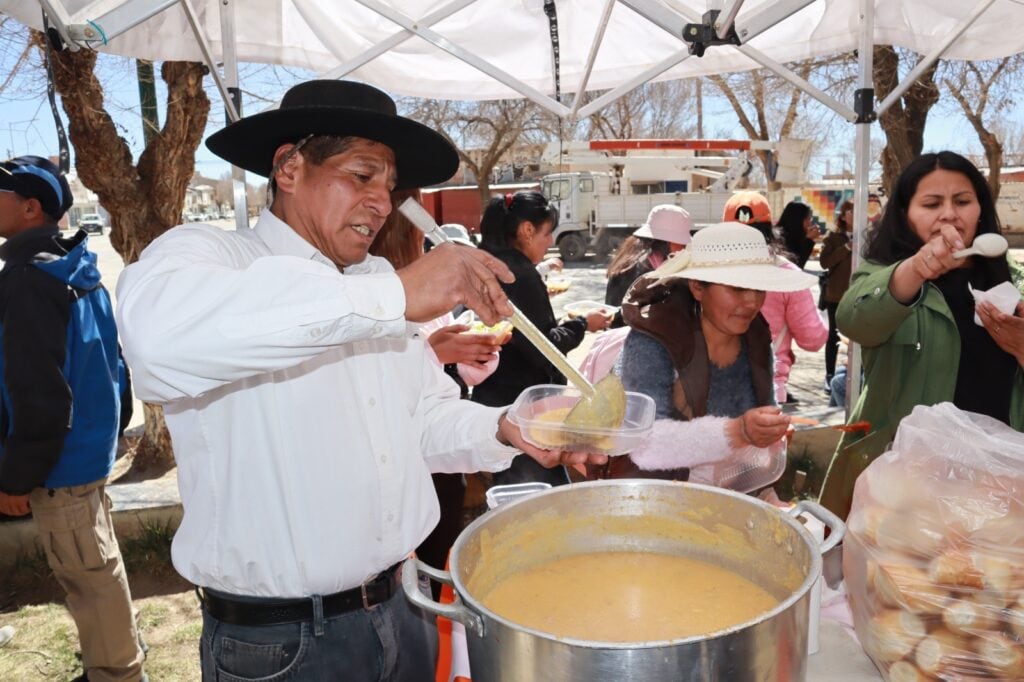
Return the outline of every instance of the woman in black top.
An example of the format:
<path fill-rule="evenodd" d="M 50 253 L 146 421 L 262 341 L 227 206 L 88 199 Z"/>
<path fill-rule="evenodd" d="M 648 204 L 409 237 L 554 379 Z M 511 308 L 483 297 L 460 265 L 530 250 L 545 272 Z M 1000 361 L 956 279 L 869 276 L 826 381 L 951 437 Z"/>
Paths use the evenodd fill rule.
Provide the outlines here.
<path fill-rule="evenodd" d="M 583 317 L 557 324 L 548 296 L 547 288 L 536 267 L 553 243 L 552 233 L 558 218 L 557 211 L 540 192 L 532 191 L 506 195 L 492 199 L 487 206 L 481 220 L 481 247 L 508 265 L 516 279 L 503 287 L 510 300 L 542 331 L 561 352 L 566 353 L 579 345 L 586 331 L 595 331 L 608 327 L 609 317 L 596 310 Z M 471 400 L 490 406 L 501 406 L 511 404 L 525 388 L 539 384 L 566 384 L 566 379 L 518 330 L 514 330 L 511 341 L 502 348 L 500 364 L 493 374 L 473 389 Z M 509 470 L 494 474 L 494 482 L 502 484 L 541 480 L 556 485 L 567 483 L 568 478 L 563 467 L 547 470 L 528 457 L 517 456 Z"/>
<path fill-rule="evenodd" d="M 776 225 L 788 252 L 793 256 L 792 260 L 799 268 L 803 269 L 813 250 L 814 244 L 819 233 L 812 220 L 812 212 L 810 206 L 797 201 L 791 201 L 784 209 Z"/>

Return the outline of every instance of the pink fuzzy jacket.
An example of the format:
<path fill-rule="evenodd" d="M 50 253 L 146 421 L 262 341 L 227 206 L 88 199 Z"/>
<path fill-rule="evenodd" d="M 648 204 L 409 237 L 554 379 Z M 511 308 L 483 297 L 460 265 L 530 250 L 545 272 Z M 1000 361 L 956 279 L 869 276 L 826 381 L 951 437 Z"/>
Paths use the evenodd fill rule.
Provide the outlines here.
<path fill-rule="evenodd" d="M 775 292 L 768 292 L 761 313 L 769 323 L 775 351 L 775 380 L 776 398 L 780 404 L 786 400 L 786 386 L 795 358 L 792 348 L 793 340 L 801 349 L 812 352 L 819 350 L 824 346 L 828 336 L 827 325 L 820 315 L 810 289 L 787 293 Z M 797 266 L 787 261 L 784 266 L 789 269 L 798 270 Z"/>

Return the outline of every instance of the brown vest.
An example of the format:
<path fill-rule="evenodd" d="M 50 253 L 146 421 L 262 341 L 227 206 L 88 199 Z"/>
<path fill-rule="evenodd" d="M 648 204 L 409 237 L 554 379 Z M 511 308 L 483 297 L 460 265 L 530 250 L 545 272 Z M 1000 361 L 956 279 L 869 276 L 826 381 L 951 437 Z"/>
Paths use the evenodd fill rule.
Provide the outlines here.
<path fill-rule="evenodd" d="M 710 365 L 706 343 L 701 329 L 698 308 L 685 279 L 647 288 L 652 279 L 646 276 L 637 280 L 630 289 L 622 305 L 623 318 L 632 329 L 655 338 L 668 352 L 678 375 L 673 385 L 672 400 L 676 413 L 673 418 L 687 421 L 707 414 L 707 402 L 710 386 Z M 770 405 L 774 399 L 774 363 L 769 326 L 762 316 L 758 315 L 744 335 L 757 405 Z M 588 478 L 651 478 L 675 480 L 688 480 L 688 468 L 646 471 L 639 469 L 629 456 L 613 457 L 604 466 L 588 466 Z"/>

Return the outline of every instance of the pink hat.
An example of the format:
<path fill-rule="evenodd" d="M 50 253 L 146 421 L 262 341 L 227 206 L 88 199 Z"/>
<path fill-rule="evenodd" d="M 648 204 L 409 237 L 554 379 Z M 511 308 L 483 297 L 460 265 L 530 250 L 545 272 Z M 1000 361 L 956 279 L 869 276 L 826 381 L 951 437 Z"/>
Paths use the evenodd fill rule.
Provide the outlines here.
<path fill-rule="evenodd" d="M 633 236 L 659 240 L 684 246 L 690 243 L 693 224 L 687 211 L 680 206 L 669 204 L 661 204 L 652 208 L 645 223 L 633 232 Z"/>

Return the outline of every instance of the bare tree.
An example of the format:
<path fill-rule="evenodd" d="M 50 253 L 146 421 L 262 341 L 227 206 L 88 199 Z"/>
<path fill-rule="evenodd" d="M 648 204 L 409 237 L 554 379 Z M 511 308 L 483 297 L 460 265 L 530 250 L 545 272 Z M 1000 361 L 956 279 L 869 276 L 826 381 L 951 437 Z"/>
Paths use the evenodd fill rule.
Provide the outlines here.
<path fill-rule="evenodd" d="M 692 137 L 696 132 L 696 80 L 676 80 L 663 82 L 649 83 L 637 88 L 591 115 L 586 121 L 586 130 L 589 138 L 619 139 Z M 593 93 L 584 98 L 588 101 L 594 99 L 601 93 Z"/>
<path fill-rule="evenodd" d="M 924 130 L 929 112 L 940 98 L 939 88 L 935 81 L 935 74 L 942 60 L 936 60 L 893 105 L 879 116 L 879 121 L 886 135 L 886 144 L 882 151 L 883 186 L 890 195 L 892 187 L 904 167 L 922 151 Z M 873 79 L 877 99 L 882 100 L 894 90 L 900 81 L 901 73 L 910 70 L 921 60 L 920 56 L 910 51 L 888 45 L 875 45 L 873 55 Z"/>
<path fill-rule="evenodd" d="M 134 163 L 129 147 L 104 106 L 104 91 L 94 72 L 97 59 L 96 52 L 83 49 L 75 52 L 68 50 L 52 53 L 54 84 L 69 120 L 68 133 L 75 150 L 75 166 L 82 183 L 96 194 L 111 217 L 111 243 L 127 264 L 134 262 L 144 247 L 165 231 L 179 222 L 186 189 L 194 170 L 194 156 L 204 130 L 211 104 L 202 86 L 206 69 L 202 64 L 190 62 L 164 62 L 160 70 L 167 89 L 165 124 Z M 146 404 L 144 436 L 137 449 L 133 466 L 141 470 L 153 467 L 169 468 L 173 463 L 170 439 L 159 407 Z M 44 51 L 46 38 L 33 30 L 32 42 Z"/>
<path fill-rule="evenodd" d="M 409 110 L 409 115 L 436 129 L 455 146 L 463 163 L 477 179 L 481 206 L 485 206 L 490 198 L 490 185 L 493 172 L 503 161 L 512 161 L 511 153 L 516 145 L 540 141 L 551 134 L 551 118 L 535 105 L 527 100 L 503 100 L 472 102 L 424 99 L 402 102 Z"/>
<path fill-rule="evenodd" d="M 978 136 L 983 149 L 989 172 L 988 179 L 994 198 L 999 196 L 1001 170 L 1003 165 L 1004 145 L 995 124 L 1001 120 L 998 115 L 1012 106 L 1015 92 L 1020 84 L 1020 72 L 1024 59 L 1019 54 L 1001 59 L 971 62 L 965 61 L 947 62 L 943 82 L 947 90 L 958 104 Z"/>

